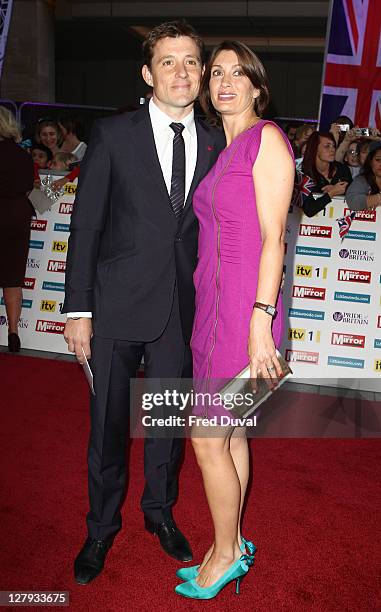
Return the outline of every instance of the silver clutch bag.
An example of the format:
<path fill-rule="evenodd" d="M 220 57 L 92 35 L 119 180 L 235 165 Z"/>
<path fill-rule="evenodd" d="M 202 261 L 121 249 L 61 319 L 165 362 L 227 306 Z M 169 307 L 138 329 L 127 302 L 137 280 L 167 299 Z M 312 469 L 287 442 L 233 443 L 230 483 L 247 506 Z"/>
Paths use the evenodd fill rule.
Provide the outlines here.
<path fill-rule="evenodd" d="M 250 365 L 244 369 L 233 379 L 228 382 L 219 392 L 223 404 L 226 410 L 234 417 L 243 419 L 254 413 L 260 405 L 276 392 L 285 381 L 292 376 L 293 372 L 281 354 L 277 350 L 277 357 L 282 369 L 282 375 L 276 387 L 269 388 L 268 379 L 261 377 L 256 378 L 256 390 L 254 393 L 252 379 L 250 379 Z"/>

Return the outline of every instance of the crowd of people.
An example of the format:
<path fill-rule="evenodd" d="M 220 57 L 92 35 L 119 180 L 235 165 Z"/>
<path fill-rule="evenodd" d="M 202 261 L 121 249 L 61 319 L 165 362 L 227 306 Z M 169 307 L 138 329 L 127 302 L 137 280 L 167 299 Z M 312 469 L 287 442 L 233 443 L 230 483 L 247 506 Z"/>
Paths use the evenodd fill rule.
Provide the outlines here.
<path fill-rule="evenodd" d="M 381 139 L 378 131 L 353 126 L 348 118 L 340 116 L 327 133 L 309 125 L 287 125 L 286 133 L 263 117 L 270 97 L 265 67 L 249 47 L 238 41 L 225 41 L 215 48 L 203 70 L 204 43 L 192 27 L 184 22 L 168 22 L 155 27 L 143 43 L 143 79 L 153 89 L 150 103 L 133 113 L 99 120 L 93 130 L 71 219 L 63 311 L 67 317 L 63 338 L 80 363 L 90 358 L 95 392 L 91 397 L 91 429 L 88 456 L 89 496 L 88 535 L 73 564 L 76 583 L 89 584 L 103 571 L 107 554 L 122 526 L 121 509 L 125 495 L 127 472 L 125 448 L 129 421 L 129 380 L 134 378 L 144 355 L 146 378 L 177 379 L 192 377 L 207 382 L 207 389 L 216 393 L 219 379 L 233 379 L 249 363 L 251 379 L 265 378 L 272 389 L 283 375 L 279 354 L 284 318 L 280 288 L 283 269 L 285 232 L 295 176 L 294 156 L 310 190 L 302 205 L 306 215 L 313 216 L 338 195 L 345 195 L 353 209 L 373 208 L 381 204 Z M 208 402 L 193 405 L 192 416 L 200 418 L 192 429 L 192 443 L 201 472 L 214 528 L 214 538 L 197 565 L 180 568 L 175 593 L 191 599 L 212 599 L 229 583 L 235 581 L 236 591 L 254 563 L 255 545 L 241 534 L 241 522 L 250 471 L 245 425 L 228 416 L 223 404 Z M 36 141 L 29 154 L 17 145 L 21 135 L 10 112 L 0 107 L 0 205 L 5 205 L 0 238 L 0 285 L 4 290 L 10 335 L 10 351 L 20 350 L 17 331 L 32 212 L 28 196 L 37 178 L 33 168 L 70 169 L 86 152 L 74 121 L 41 119 L 36 128 Z M 182 440 L 166 429 L 166 436 L 147 436 L 144 456 L 146 484 L 141 502 L 146 532 L 156 535 L 164 553 L 186 564 L 193 559 L 192 547 L 175 522 L 171 509 L 178 495 L 178 473 L 182 455 Z M 193 104 L 198 95 L 208 123 L 193 113 Z M 211 436 L 202 416 L 218 425 L 218 433 Z"/>

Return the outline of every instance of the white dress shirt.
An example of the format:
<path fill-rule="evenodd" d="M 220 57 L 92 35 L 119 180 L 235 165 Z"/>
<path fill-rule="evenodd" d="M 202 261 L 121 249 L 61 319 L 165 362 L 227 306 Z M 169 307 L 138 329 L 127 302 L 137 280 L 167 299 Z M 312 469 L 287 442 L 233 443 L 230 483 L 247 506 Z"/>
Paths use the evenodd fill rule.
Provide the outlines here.
<path fill-rule="evenodd" d="M 172 122 L 182 123 L 185 127 L 182 133 L 185 145 L 185 201 L 186 199 L 192 182 L 197 160 L 197 133 L 194 118 L 194 113 L 193 109 L 189 114 L 180 121 L 176 121 L 164 113 L 151 99 L 149 103 L 149 111 L 153 132 L 156 149 L 163 176 L 168 193 L 170 194 L 172 170 L 173 148 L 174 131 L 169 127 Z M 68 312 L 66 318 L 81 317 L 92 318 L 92 312 Z"/>

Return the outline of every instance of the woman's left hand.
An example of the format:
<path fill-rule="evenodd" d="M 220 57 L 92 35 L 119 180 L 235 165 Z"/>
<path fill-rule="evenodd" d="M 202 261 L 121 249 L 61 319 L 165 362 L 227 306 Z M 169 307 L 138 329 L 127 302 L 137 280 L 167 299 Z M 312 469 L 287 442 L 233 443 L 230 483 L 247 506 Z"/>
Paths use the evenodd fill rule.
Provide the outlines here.
<path fill-rule="evenodd" d="M 250 378 L 257 379 L 259 375 L 263 378 L 267 379 L 269 386 L 276 386 L 279 380 L 282 376 L 282 369 L 278 360 L 271 329 L 271 325 L 265 319 L 263 323 L 258 321 L 252 321 L 250 325 L 250 332 L 248 344 L 248 351 L 250 359 Z M 269 314 L 263 313 L 263 316 L 269 318 Z"/>

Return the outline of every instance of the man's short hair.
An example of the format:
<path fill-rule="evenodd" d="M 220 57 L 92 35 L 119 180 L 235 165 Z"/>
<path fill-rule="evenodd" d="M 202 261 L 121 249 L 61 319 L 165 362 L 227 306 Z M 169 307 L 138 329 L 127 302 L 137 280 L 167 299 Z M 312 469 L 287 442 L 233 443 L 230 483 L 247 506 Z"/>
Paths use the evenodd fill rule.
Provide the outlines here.
<path fill-rule="evenodd" d="M 158 41 L 164 38 L 171 37 L 169 38 L 187 37 L 191 38 L 196 44 L 199 50 L 201 62 L 204 63 L 204 58 L 205 50 L 203 41 L 192 26 L 184 20 L 165 22 L 152 29 L 148 34 L 143 44 L 143 57 L 144 63 L 150 69 L 154 52 L 154 48 Z"/>

